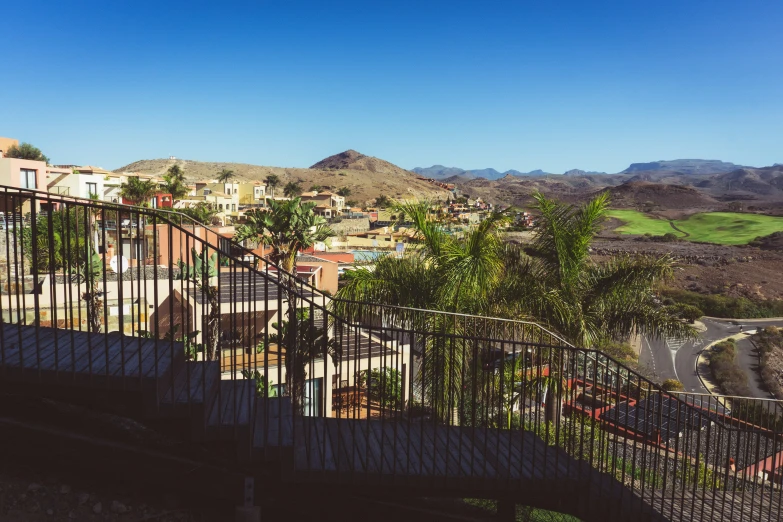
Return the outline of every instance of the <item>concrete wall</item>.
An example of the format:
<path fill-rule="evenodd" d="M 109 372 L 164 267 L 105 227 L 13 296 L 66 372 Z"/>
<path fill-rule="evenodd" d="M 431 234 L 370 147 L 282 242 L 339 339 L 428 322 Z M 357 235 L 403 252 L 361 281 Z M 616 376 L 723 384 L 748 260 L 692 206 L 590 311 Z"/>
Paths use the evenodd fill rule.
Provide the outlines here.
<path fill-rule="evenodd" d="M 355 233 L 366 232 L 370 230 L 370 225 L 369 218 L 366 217 L 362 218 L 353 218 L 349 219 L 343 218 L 341 222 L 335 223 L 330 223 L 329 227 L 339 236 Z"/>

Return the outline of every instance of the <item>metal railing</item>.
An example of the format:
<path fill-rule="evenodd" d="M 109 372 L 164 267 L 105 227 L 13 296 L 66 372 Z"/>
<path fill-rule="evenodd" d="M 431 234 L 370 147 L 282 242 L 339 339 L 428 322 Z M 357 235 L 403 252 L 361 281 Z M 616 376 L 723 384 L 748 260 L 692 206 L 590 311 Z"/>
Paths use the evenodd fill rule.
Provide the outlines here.
<path fill-rule="evenodd" d="M 436 494 L 512 499 L 589 518 L 602 516 L 678 520 L 780 520 L 783 417 L 780 402 L 661 391 L 659 386 L 598 351 L 577 348 L 535 323 L 331 299 L 304 281 L 240 246 L 222 247 L 217 232 L 175 213 L 0 187 L 0 212 L 31 213 L 28 226 L 0 230 L 0 375 L 6 383 L 15 379 L 64 386 L 95 386 L 109 391 L 138 389 L 152 395 L 142 414 L 156 417 L 186 411 L 191 425 L 206 437 L 243 437 L 256 455 L 290 446 L 294 480 L 347 482 L 358 488 L 388 484 Z"/>

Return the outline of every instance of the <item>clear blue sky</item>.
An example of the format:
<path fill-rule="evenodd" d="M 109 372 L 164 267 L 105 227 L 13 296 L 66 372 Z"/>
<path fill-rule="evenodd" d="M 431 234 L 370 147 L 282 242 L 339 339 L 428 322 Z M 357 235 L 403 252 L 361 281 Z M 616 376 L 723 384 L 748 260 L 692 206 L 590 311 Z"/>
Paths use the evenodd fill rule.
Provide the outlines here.
<path fill-rule="evenodd" d="M 783 2 L 772 0 L 583 1 L 441 2 L 361 1 L 187 2 L 28 0 L 3 4 L 0 49 L 4 49 L 0 75 L 0 134 L 36 144 L 56 163 L 92 164 L 114 169 L 137 159 L 165 157 L 303 167 L 349 147 L 409 168 L 437 163 L 468 168 L 564 171 L 571 168 L 617 172 L 632 162 L 682 158 L 709 158 L 762 167 L 783 160 Z"/>

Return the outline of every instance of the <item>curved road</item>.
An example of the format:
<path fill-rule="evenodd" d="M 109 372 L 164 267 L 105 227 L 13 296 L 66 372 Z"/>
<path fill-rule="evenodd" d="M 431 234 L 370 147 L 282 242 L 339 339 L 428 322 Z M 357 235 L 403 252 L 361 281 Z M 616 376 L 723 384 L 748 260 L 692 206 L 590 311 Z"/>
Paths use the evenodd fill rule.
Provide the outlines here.
<path fill-rule="evenodd" d="M 695 366 L 699 352 L 712 342 L 729 337 L 740 332 L 740 323 L 743 327 L 743 332 L 771 325 L 783 327 L 783 319 L 752 319 L 734 320 L 710 318 L 705 317 L 701 320 L 707 328 L 696 341 L 684 341 L 672 338 L 658 339 L 643 336 L 639 363 L 650 369 L 659 382 L 669 378 L 679 380 L 688 392 L 708 393 L 697 376 Z M 755 373 L 748 367 L 754 359 L 743 351 L 751 350 L 750 342 L 737 344 L 740 350 L 739 361 L 749 375 L 751 383 L 755 383 Z M 770 397 L 766 393 L 761 397 Z"/>

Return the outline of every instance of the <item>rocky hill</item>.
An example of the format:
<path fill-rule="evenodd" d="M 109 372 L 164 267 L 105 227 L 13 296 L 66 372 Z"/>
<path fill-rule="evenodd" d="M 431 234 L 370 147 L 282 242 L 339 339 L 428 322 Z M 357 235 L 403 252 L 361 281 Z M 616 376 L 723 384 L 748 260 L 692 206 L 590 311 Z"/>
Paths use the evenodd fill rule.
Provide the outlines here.
<path fill-rule="evenodd" d="M 687 186 L 655 183 L 643 181 L 630 181 L 615 187 L 607 188 L 611 198 L 612 206 L 616 208 L 642 208 L 676 210 L 702 210 L 719 208 L 721 204 L 715 199 L 692 187 Z"/>
<path fill-rule="evenodd" d="M 291 181 L 299 183 L 304 190 L 309 190 L 313 186 L 319 186 L 323 189 L 335 190 L 346 187 L 351 189 L 351 194 L 347 199 L 364 204 L 383 194 L 393 198 L 408 198 L 447 199 L 448 192 L 429 183 L 418 179 L 417 175 L 386 161 L 351 150 L 342 153 L 326 158 L 309 168 L 292 168 L 265 166 L 227 162 L 205 162 L 177 159 L 173 160 L 159 159 L 138 161 L 115 170 L 115 172 L 135 172 L 162 176 L 172 165 L 177 164 L 184 170 L 186 179 L 191 182 L 199 180 L 214 179 L 222 169 L 234 170 L 237 180 L 246 181 L 261 181 L 271 174 L 277 175 L 282 180 L 277 192 L 282 192 L 282 186 Z"/>

